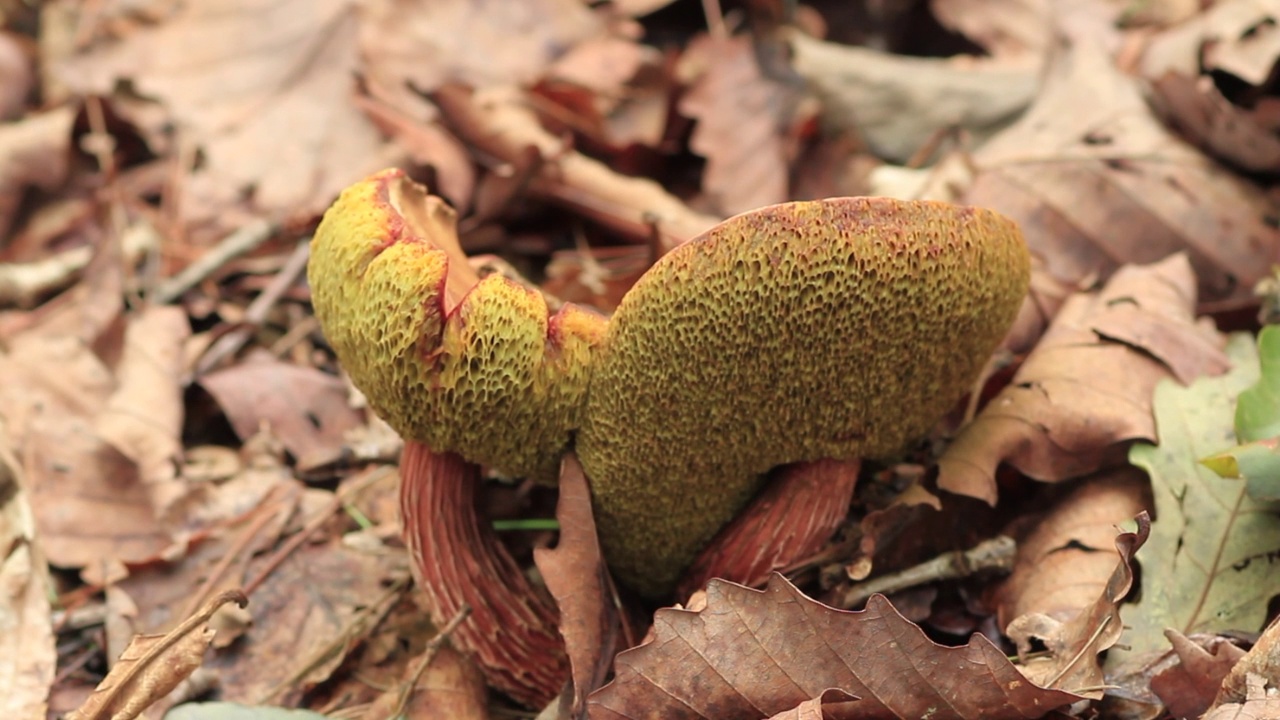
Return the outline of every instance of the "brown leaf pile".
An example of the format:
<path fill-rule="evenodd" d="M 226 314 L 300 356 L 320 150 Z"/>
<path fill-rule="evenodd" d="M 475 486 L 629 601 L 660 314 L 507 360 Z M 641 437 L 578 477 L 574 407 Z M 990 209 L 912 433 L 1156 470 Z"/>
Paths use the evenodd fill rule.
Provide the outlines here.
<path fill-rule="evenodd" d="M 157 2 L 0 2 L 0 668 L 0 718 L 162 718 L 167 711 L 271 713 L 271 705 L 337 718 L 489 718 L 541 710 L 551 718 L 792 718 L 1277 717 L 1278 625 L 1180 632 L 1152 607 L 1186 610 L 1168 589 L 1195 571 L 1154 557 L 1203 558 L 1206 544 L 1173 510 L 1126 454 L 1135 443 L 1158 443 L 1154 395 L 1239 371 L 1240 330 L 1257 330 L 1255 288 L 1280 258 L 1280 10 L 1268 1 L 975 0 L 697 3 L 656 0 Z M 609 313 L 659 256 L 735 213 L 794 199 L 879 194 L 986 205 L 1018 221 L 1034 255 L 1031 294 L 982 385 L 920 444 L 885 462 L 813 459 L 775 469 L 766 488 L 687 572 L 676 608 L 639 600 L 612 580 L 596 539 L 590 482 L 569 454 L 558 488 L 538 487 L 459 460 L 455 470 L 490 481 L 447 508 L 400 502 L 421 497 L 395 468 L 403 445 L 345 378 L 310 308 L 307 238 L 340 189 L 383 167 L 399 166 L 459 212 L 459 243 L 479 275 L 498 272 L 541 293 L 553 309 L 568 301 Z M 1272 552 L 1242 559 L 1258 575 L 1250 618 L 1262 618 Z M 1140 643 L 1155 659 L 1117 671 L 1115 659 Z M 1195 607 L 1195 617 L 1233 617 L 1229 608 Z M 1231 443 L 1228 426 L 1190 433 Z"/>

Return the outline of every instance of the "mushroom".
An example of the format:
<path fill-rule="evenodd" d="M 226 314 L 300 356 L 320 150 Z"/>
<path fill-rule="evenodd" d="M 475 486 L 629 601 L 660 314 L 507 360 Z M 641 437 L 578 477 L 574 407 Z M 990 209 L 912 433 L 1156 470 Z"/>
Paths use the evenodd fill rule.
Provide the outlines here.
<path fill-rule="evenodd" d="M 591 484 L 600 537 L 611 572 L 645 596 L 663 597 L 711 539 L 757 494 L 770 469 L 799 462 L 785 477 L 820 489 L 823 473 L 841 478 L 845 505 L 821 507 L 821 492 L 804 492 L 811 504 L 786 513 L 818 517 L 790 548 L 812 548 L 844 514 L 858 458 L 890 456 L 924 435 L 970 386 L 1014 317 L 1029 283 L 1029 256 L 1016 225 L 994 212 L 939 203 L 853 198 L 776 205 L 736 216 L 662 257 L 633 287 L 609 321 L 568 304 L 552 316 L 540 295 L 499 276 L 475 277 L 457 243 L 452 211 L 397 171 L 384 171 L 344 191 L 316 231 L 309 273 L 317 316 L 340 361 L 373 408 L 406 438 L 401 494 L 406 534 L 433 619 L 441 624 L 465 601 L 474 613 L 453 635 L 456 644 L 479 659 L 491 685 L 532 706 L 554 697 L 565 675 L 554 610 L 528 582 L 474 510 L 474 463 L 549 482 L 572 443 Z M 727 531 L 734 547 L 748 547 L 761 530 L 739 524 Z"/>

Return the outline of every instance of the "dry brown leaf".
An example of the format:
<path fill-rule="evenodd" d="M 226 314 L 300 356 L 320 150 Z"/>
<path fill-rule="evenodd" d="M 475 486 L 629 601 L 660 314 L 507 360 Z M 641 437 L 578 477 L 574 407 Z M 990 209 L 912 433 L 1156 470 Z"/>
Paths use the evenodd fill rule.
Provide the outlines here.
<path fill-rule="evenodd" d="M 241 439 L 252 438 L 265 424 L 295 458 L 300 470 L 331 463 L 341 453 L 345 434 L 363 424 L 360 414 L 349 406 L 345 384 L 340 379 L 315 369 L 266 358 L 250 358 L 202 377 L 199 382 L 217 401 Z"/>
<path fill-rule="evenodd" d="M 35 522 L 21 478 L 19 465 L 6 447 L 0 444 L 0 588 L 0 688 L 6 689 L 0 695 L 0 718 L 43 718 L 47 714 L 49 693 L 57 668 L 57 655 L 48 598 L 54 592 L 36 532 Z M 0 438 L 4 437 L 5 420 L 0 414 Z"/>
<path fill-rule="evenodd" d="M 201 665 L 205 651 L 216 633 L 207 625 L 216 610 L 233 601 L 243 607 L 248 602 L 242 593 L 231 591 L 214 598 L 197 613 L 164 636 L 136 636 L 86 703 L 68 716 L 67 720 L 133 720 L 154 703 L 164 697 Z"/>
<path fill-rule="evenodd" d="M 1000 626 L 1005 628 L 1013 619 L 1034 612 L 1064 622 L 1096 600 L 1112 575 L 1119 557 L 1115 547 L 1116 528 L 1151 507 L 1149 482 L 1143 473 L 1132 467 L 1094 476 L 1058 502 L 1048 514 L 1036 522 L 1027 537 L 1019 539 L 1017 560 L 1013 571 L 997 589 L 995 598 Z"/>
<path fill-rule="evenodd" d="M 403 694 L 400 686 L 393 686 L 371 703 L 361 716 L 361 720 L 386 720 L 390 718 L 411 718 L 415 720 L 485 720 L 489 719 L 486 688 L 481 674 L 467 658 L 448 645 L 444 645 L 434 654 L 428 667 L 418 674 L 418 669 L 412 663 L 406 668 L 402 683 L 414 682 L 408 701 L 401 704 Z"/>
<path fill-rule="evenodd" d="M 1225 0 L 1216 3 L 1189 21 L 1172 27 L 1160 33 L 1149 42 L 1141 61 L 1141 74 L 1151 80 L 1171 71 L 1189 77 L 1196 77 L 1202 70 L 1219 70 L 1229 73 L 1254 86 L 1263 85 L 1280 53 L 1280 32 L 1276 27 L 1280 14 L 1270 0 Z"/>
<path fill-rule="evenodd" d="M 399 0 L 376 0 L 361 4 L 360 46 L 370 80 L 388 88 L 406 87 L 429 94 L 447 82 L 458 82 L 475 88 L 512 83 L 526 86 L 541 77 L 551 63 L 569 48 L 604 31 L 604 19 L 578 0 L 533 0 L 499 8 L 469 0 L 436 0 L 427 4 Z"/>
<path fill-rule="evenodd" d="M 1274 696 L 1275 680 L 1255 673 L 1246 677 L 1247 689 L 1245 699 L 1241 702 L 1220 705 L 1204 715 L 1202 720 L 1280 720 L 1280 698 Z"/>
<path fill-rule="evenodd" d="M 1107 686 L 1098 656 L 1117 642 L 1125 630 L 1120 614 L 1120 606 L 1132 587 L 1134 555 L 1149 537 L 1150 516 L 1144 510 L 1136 518 L 1137 532 L 1121 532 L 1114 536 L 1115 555 L 1108 556 L 1112 566 L 1111 575 L 1091 602 L 1080 607 L 1073 616 L 1063 621 L 1038 613 L 1027 614 L 1014 619 L 1007 629 L 1008 636 L 1016 643 L 1023 670 L 1035 683 L 1050 687 L 1071 688 L 1080 694 L 1099 700 Z M 1047 655 L 1027 658 L 1033 639 L 1040 641 L 1048 651 Z"/>
<path fill-rule="evenodd" d="M 99 437 L 136 464 L 139 478 L 158 514 L 163 517 L 188 490 L 177 471 L 182 449 L 183 391 L 181 380 L 184 370 L 183 345 L 191 333 L 185 312 L 182 308 L 153 306 L 144 309 L 132 317 L 126 329 L 123 353 L 116 369 L 116 386 L 106 405 L 94 418 L 94 426 Z"/>
<path fill-rule="evenodd" d="M 857 698 L 837 689 L 828 689 L 819 696 L 813 699 L 804 701 L 794 708 L 771 716 L 769 720 L 825 720 L 845 717 L 845 713 L 856 714 L 856 704 Z"/>
<path fill-rule="evenodd" d="M 226 701 L 258 704 L 266 702 L 289 704 L 308 690 L 327 680 L 389 609 L 385 599 L 398 597 L 407 586 L 404 556 L 398 553 L 370 552 L 346 547 L 339 536 L 323 542 L 304 543 L 289 553 L 275 569 L 266 565 L 275 552 L 249 559 L 245 567 L 250 581 L 266 569 L 271 571 L 252 593 L 250 625 L 234 646 L 211 657 L 205 664 L 218 672 L 222 680 L 221 698 Z M 322 514 L 329 517 L 334 511 L 331 492 L 308 491 L 301 507 L 302 519 L 309 521 Z"/>
<path fill-rule="evenodd" d="M 1124 462 L 1123 443 L 1138 439 L 1155 440 L 1151 403 L 1156 382 L 1171 376 L 1186 384 L 1198 376 L 1219 374 L 1229 367 L 1218 333 L 1194 322 L 1195 278 L 1186 256 L 1180 254 L 1150 266 L 1124 266 L 1099 293 L 1079 293 L 1068 300 L 1012 381 L 959 435 L 940 459 L 939 488 L 994 503 L 996 499 L 995 470 L 1004 461 L 1036 480 L 1052 482 L 1086 475 L 1107 464 Z"/>
<path fill-rule="evenodd" d="M 352 101 L 354 73 L 357 67 L 357 18 L 349 0 L 296 0 L 241 7 L 233 13 L 219 0 L 198 0 L 179 4 L 161 21 L 142 26 L 115 41 L 101 41 L 68 57 L 47 57 L 51 72 L 77 93 L 110 95 L 119 80 L 129 80 L 139 94 L 158 101 L 179 127 L 179 141 L 200 150 L 203 161 L 186 182 L 186 195 L 179 204 L 188 222 L 213 222 L 219 236 L 253 215 L 279 219 L 316 217 L 340 190 L 354 179 L 393 163 L 400 157 Z M 148 129 L 149 141 L 158 149 L 169 144 L 168 127 L 156 123 Z"/>
<path fill-rule="evenodd" d="M 1226 702 L 1240 702 L 1247 697 L 1247 678 L 1251 673 L 1269 678 L 1280 678 L 1280 623 L 1273 621 L 1267 626 L 1249 651 L 1231 671 L 1221 684 L 1221 690 L 1215 702 L 1218 704 Z"/>
<path fill-rule="evenodd" d="M 1162 670 L 1150 678 L 1151 689 L 1174 718 L 1199 718 L 1214 705 L 1225 680 L 1246 652 L 1225 638 L 1209 635 L 1197 635 L 1190 638 L 1171 628 L 1165 630 L 1165 636 L 1169 639 L 1178 662 L 1173 666 Z M 1232 700 L 1244 700 L 1242 692 L 1240 697 Z M 1238 676 L 1243 680 L 1245 672 Z"/>
<path fill-rule="evenodd" d="M 622 637 L 621 621 L 614 600 L 615 594 L 596 534 L 588 482 L 575 455 L 569 452 L 562 461 L 556 514 L 561 529 L 559 541 L 554 549 L 536 548 L 533 558 L 560 610 L 560 631 L 570 663 L 573 692 L 569 718 L 585 718 L 587 696 L 604 684 L 617 650 L 626 644 Z"/>
<path fill-rule="evenodd" d="M 16 122 L 0 125 L 0 237 L 8 236 L 26 188 L 32 185 L 51 192 L 67 179 L 71 156 L 72 125 L 76 111 L 70 107 L 62 107 Z"/>
<path fill-rule="evenodd" d="M 978 60 L 921 58 L 890 55 L 870 49 L 827 43 L 794 33 L 791 40 L 794 69 L 809 82 L 824 102 L 823 115 L 828 124 L 860 136 L 876 156 L 901 163 L 912 157 L 940 131 L 954 127 L 963 128 L 980 142 L 1008 124 L 1031 102 L 1040 83 L 1035 64 Z"/>
<path fill-rule="evenodd" d="M 1280 231 L 1268 222 L 1272 206 L 1258 187 L 1226 171 L 1192 146 L 1171 134 L 1151 114 L 1135 80 L 1121 74 L 1091 37 L 1058 48 L 1041 95 L 1021 119 L 977 152 L 973 160 L 980 170 L 964 202 L 1000 210 L 1021 224 L 1033 252 L 1041 254 L 1048 269 L 1071 284 L 1112 273 L 1121 264 L 1154 262 L 1178 251 L 1188 252 L 1199 276 L 1201 304 L 1211 306 L 1249 301 L 1251 289 L 1280 254 Z"/>
<path fill-rule="evenodd" d="M 34 62 L 27 43 L 16 33 L 5 31 L 0 33 L 0 122 L 12 120 L 18 118 L 26 108 L 28 97 L 35 85 Z"/>
<path fill-rule="evenodd" d="M 681 61 L 684 68 L 698 67 L 689 89 L 679 102 L 679 111 L 698 122 L 689 143 L 691 150 L 707 159 L 701 187 L 718 211 L 727 216 L 788 200 L 789 163 L 795 150 L 788 147 L 787 136 L 794 115 L 798 91 L 761 73 L 751 36 L 718 38 L 703 34 L 690 42 Z"/>
<path fill-rule="evenodd" d="M 655 613 L 654 640 L 617 656 L 615 680 L 594 694 L 590 702 L 592 719 L 767 717 L 788 710 L 833 688 L 861 698 L 843 718 L 923 717 L 988 719 L 1035 717 L 1082 699 L 1074 693 L 1032 685 L 985 636 L 974 635 L 965 647 L 945 647 L 931 642 L 919 628 L 898 614 L 883 596 L 872 596 L 863 612 L 839 612 L 807 597 L 777 574 L 761 592 L 718 580 L 708 585 L 706 609 L 696 612 L 666 608 Z"/>
<path fill-rule="evenodd" d="M 462 137 L 482 150 L 520 169 L 529 167 L 531 150 L 534 176 L 529 189 L 637 240 L 646 241 L 658 234 L 665 252 L 717 224 L 720 219 L 696 212 L 652 180 L 622 175 L 600 162 L 565 147 L 563 142 L 542 127 L 520 91 L 512 87 L 497 87 L 474 94 L 458 86 L 445 86 L 435 97 L 452 128 Z"/>
<path fill-rule="evenodd" d="M 1251 113 L 1228 102 L 1207 75 L 1197 79 L 1170 72 L 1155 80 L 1153 87 L 1166 115 L 1192 140 L 1219 159 L 1250 172 L 1280 172 L 1280 138 L 1259 123 Z"/>

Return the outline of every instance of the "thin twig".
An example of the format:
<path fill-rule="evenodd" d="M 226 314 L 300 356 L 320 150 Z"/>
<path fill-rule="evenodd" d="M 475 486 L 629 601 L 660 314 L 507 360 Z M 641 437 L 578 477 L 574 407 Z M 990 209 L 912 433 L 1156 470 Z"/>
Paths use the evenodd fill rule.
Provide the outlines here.
<path fill-rule="evenodd" d="M 153 300 L 159 304 L 167 304 L 173 302 L 233 259 L 249 252 L 260 246 L 275 233 L 276 229 L 269 221 L 259 219 L 244 226 L 229 235 L 213 248 L 176 275 L 162 282 L 153 293 Z"/>
<path fill-rule="evenodd" d="M 1007 571 L 1012 568 L 1017 549 L 1015 541 L 1011 538 L 1001 535 L 983 542 L 968 551 L 947 553 L 919 565 L 854 585 L 838 593 L 831 605 L 841 609 L 848 609 L 859 605 L 872 595 L 877 593 L 888 594 L 939 580 L 963 578 L 988 569 Z"/>
<path fill-rule="evenodd" d="M 237 352 L 265 320 L 269 312 L 286 292 L 294 285 L 305 270 L 309 256 L 310 245 L 309 240 L 303 240 L 298 245 L 285 264 L 264 290 L 249 304 L 242 325 L 225 334 L 213 343 L 200 358 L 193 373 L 193 377 L 199 377 L 218 365 L 225 358 Z"/>
<path fill-rule="evenodd" d="M 416 686 L 443 644 L 460 624 L 470 615 L 471 609 L 469 605 L 464 604 L 459 610 L 437 634 L 427 643 L 419 663 L 410 680 L 401 687 L 397 704 L 392 713 L 388 716 L 387 720 L 402 717 Z"/>
<path fill-rule="evenodd" d="M 330 501 L 307 522 L 303 529 L 291 537 L 265 562 L 261 570 L 244 585 L 246 594 L 251 595 L 282 562 L 305 542 L 320 528 L 324 526 L 333 515 L 344 507 L 350 497 L 382 479 L 395 470 L 382 466 L 369 471 L 364 477 L 351 481 L 344 485 L 334 494 Z"/>

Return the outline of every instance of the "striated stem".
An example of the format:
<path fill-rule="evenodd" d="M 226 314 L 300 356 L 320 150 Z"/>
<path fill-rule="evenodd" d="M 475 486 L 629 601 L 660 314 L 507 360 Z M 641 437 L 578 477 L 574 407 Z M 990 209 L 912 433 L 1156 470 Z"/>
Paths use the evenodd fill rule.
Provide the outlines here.
<path fill-rule="evenodd" d="M 780 469 L 756 498 L 703 549 L 680 583 L 678 597 L 687 598 L 693 592 L 704 587 L 711 578 L 721 578 L 752 587 L 762 585 L 773 572 L 820 551 L 845 518 L 852 500 L 861 463 L 861 459 L 843 460 L 824 459 L 790 465 Z"/>
<path fill-rule="evenodd" d="M 406 441 L 401 462 L 401 508 L 404 537 L 413 561 L 411 565 L 433 621 L 440 628 L 466 605 L 472 610 L 470 616 L 453 632 L 452 644 L 475 659 L 490 685 L 529 707 L 542 708 L 560 693 L 568 677 L 569 669 L 558 627 L 558 612 L 545 594 L 534 588 L 478 511 L 476 501 L 480 483 L 478 468 L 454 453 L 435 452 L 421 442 Z"/>

